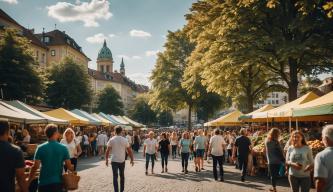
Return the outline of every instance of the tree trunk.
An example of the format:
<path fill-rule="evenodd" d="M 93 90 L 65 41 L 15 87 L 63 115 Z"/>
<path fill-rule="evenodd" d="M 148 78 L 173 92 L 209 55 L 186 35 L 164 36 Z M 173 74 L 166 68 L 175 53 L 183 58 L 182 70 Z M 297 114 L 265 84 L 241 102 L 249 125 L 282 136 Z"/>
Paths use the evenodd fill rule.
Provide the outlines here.
<path fill-rule="evenodd" d="M 249 113 L 253 111 L 253 98 L 252 94 L 249 94 L 247 97 L 247 113 Z"/>
<path fill-rule="evenodd" d="M 189 132 L 191 129 L 191 116 L 192 104 L 188 104 L 188 126 L 187 124 L 188 127 Z"/>
<path fill-rule="evenodd" d="M 289 59 L 289 73 L 290 83 L 288 85 L 288 92 L 289 102 L 293 101 L 293 100 L 297 99 L 298 82 L 297 66 L 297 62 L 296 59 L 290 58 Z"/>

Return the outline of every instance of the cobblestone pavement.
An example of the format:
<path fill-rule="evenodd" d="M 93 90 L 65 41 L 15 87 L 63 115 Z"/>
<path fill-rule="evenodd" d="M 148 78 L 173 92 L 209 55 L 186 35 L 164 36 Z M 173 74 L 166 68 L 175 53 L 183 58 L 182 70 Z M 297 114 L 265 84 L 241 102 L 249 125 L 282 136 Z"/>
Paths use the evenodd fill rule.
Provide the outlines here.
<path fill-rule="evenodd" d="M 156 162 L 155 167 L 155 174 L 146 176 L 144 172 L 145 161 L 144 160 L 141 153 L 135 155 L 135 163 L 133 167 L 126 160 L 125 175 L 125 191 L 134 192 L 216 192 L 224 191 L 229 192 L 239 192 L 244 191 L 248 192 L 269 191 L 270 183 L 268 178 L 263 176 L 248 177 L 246 182 L 240 182 L 239 172 L 233 166 L 227 165 L 224 166 L 225 173 L 224 182 L 218 182 L 213 179 L 212 164 L 208 164 L 205 162 L 204 170 L 199 173 L 195 173 L 192 160 L 189 165 L 189 174 L 186 175 L 181 172 L 181 164 L 180 159 L 170 160 L 168 167 L 168 173 L 161 173 L 160 161 Z M 108 192 L 113 191 L 112 178 L 112 171 L 110 166 L 106 167 L 105 162 L 96 157 L 79 160 L 78 166 L 79 174 L 81 178 L 78 191 L 86 192 Z M 286 179 L 282 179 L 278 181 L 279 186 L 277 191 L 281 192 L 286 192 L 291 190 Z"/>

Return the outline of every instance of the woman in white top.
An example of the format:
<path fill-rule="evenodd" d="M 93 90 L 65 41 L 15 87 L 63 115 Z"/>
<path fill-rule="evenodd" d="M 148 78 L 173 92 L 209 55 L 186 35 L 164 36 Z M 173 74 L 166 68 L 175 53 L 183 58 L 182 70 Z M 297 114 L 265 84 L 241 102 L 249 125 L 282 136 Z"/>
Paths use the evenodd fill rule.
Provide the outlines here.
<path fill-rule="evenodd" d="M 75 138 L 75 134 L 73 130 L 71 128 L 67 128 L 63 134 L 63 139 L 59 142 L 63 144 L 67 147 L 67 148 L 69 152 L 71 163 L 73 166 L 74 164 L 74 171 L 76 171 L 77 164 L 77 160 L 79 156 L 82 152 L 80 145 L 80 142 Z M 64 167 L 65 171 L 67 171 L 67 169 L 68 168 Z"/>

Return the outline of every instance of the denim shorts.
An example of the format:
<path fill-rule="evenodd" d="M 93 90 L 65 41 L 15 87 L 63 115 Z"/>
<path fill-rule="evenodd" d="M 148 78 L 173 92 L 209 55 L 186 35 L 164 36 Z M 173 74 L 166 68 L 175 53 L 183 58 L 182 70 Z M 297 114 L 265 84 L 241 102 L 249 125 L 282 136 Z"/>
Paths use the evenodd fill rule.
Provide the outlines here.
<path fill-rule="evenodd" d="M 199 157 L 203 157 L 204 155 L 205 150 L 203 149 L 197 149 L 196 152 L 196 156 Z"/>

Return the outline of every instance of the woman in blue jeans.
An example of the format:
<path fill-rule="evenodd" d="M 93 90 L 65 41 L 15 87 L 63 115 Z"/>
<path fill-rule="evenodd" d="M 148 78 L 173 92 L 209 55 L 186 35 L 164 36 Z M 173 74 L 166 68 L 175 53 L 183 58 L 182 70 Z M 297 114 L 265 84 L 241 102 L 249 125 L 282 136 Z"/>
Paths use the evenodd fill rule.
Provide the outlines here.
<path fill-rule="evenodd" d="M 182 173 L 183 171 L 186 175 L 188 172 L 188 162 L 190 150 L 191 142 L 191 140 L 188 132 L 184 132 L 182 135 L 182 138 L 179 143 L 179 147 L 181 152 L 182 168 Z"/>
<path fill-rule="evenodd" d="M 161 141 L 159 141 L 159 149 L 161 156 L 162 173 L 167 172 L 168 172 L 167 166 L 168 162 L 168 157 L 170 153 L 170 141 L 168 140 L 165 132 L 164 131 L 161 135 Z"/>
<path fill-rule="evenodd" d="M 149 136 L 144 142 L 144 146 L 143 155 L 146 159 L 146 169 L 145 174 L 148 175 L 148 170 L 150 159 L 152 163 L 152 168 L 151 173 L 154 174 L 154 166 L 155 162 L 156 154 L 158 148 L 157 141 L 158 140 L 154 139 L 154 132 L 152 131 L 149 132 Z"/>

